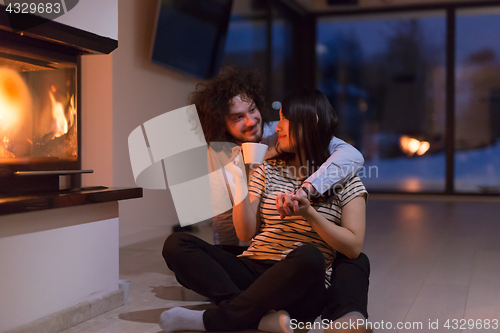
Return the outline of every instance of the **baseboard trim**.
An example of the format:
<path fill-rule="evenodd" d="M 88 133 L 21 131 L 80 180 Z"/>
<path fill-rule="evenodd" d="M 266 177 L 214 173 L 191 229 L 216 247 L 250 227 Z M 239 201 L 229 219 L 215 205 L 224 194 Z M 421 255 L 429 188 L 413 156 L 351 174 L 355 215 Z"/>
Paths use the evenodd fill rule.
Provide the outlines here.
<path fill-rule="evenodd" d="M 124 304 L 124 294 L 123 290 L 119 289 L 118 290 L 111 292 L 100 297 L 89 300 L 47 316 L 5 332 L 6 333 L 57 333 L 64 330 L 109 311 L 121 306 Z"/>

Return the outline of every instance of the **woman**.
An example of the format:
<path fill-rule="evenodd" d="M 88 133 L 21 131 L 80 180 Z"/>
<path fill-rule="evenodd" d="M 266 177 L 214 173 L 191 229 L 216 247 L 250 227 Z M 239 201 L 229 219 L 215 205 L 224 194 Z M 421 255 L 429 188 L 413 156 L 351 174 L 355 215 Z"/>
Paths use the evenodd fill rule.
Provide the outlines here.
<path fill-rule="evenodd" d="M 160 325 L 165 331 L 184 330 L 232 331 L 254 329 L 270 330 L 274 320 L 277 327 L 285 331 L 290 329 L 282 325 L 288 314 L 298 321 L 314 320 L 322 311 L 325 299 L 325 270 L 330 266 L 337 250 L 349 258 L 356 258 L 360 255 L 364 237 L 366 190 L 357 176 L 328 196 L 315 199 L 312 203 L 300 196 L 293 197 L 300 202 L 294 209 L 295 216 L 282 218 L 275 208 L 275 202 L 283 194 L 293 190 L 302 190 L 301 183 L 330 156 L 328 148 L 338 123 L 338 119 L 326 97 L 317 90 L 302 90 L 284 99 L 277 128 L 280 156 L 276 159 L 264 162 L 253 174 L 247 189 L 244 174 L 238 164 L 242 161 L 239 157 L 227 167 L 233 175 L 236 185 L 234 202 L 233 221 L 238 238 L 244 242 L 252 240 L 250 247 L 238 257 L 220 253 L 190 236 L 172 235 L 172 244 L 190 244 L 191 248 L 185 252 L 194 254 L 192 271 L 177 271 L 174 258 L 169 264 L 180 282 L 196 292 L 203 294 L 216 301 L 217 308 L 199 311 L 176 308 L 166 311 L 161 316 Z M 172 258 L 179 253 L 172 247 Z M 273 309 L 281 312 L 268 314 Z"/>

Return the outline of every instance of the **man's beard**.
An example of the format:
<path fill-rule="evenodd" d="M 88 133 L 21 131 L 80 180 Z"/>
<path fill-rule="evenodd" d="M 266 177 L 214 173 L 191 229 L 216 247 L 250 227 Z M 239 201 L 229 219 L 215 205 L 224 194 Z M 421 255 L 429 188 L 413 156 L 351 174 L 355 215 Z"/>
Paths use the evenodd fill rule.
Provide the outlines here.
<path fill-rule="evenodd" d="M 255 140 L 249 141 L 247 142 L 257 142 L 257 143 L 261 141 L 262 140 L 263 132 L 263 128 L 262 123 L 260 123 L 252 127 L 250 131 L 254 131 L 255 128 L 257 128 L 257 133 L 251 135 L 256 135 Z M 248 132 L 248 129 L 246 129 L 242 132 L 244 133 Z"/>

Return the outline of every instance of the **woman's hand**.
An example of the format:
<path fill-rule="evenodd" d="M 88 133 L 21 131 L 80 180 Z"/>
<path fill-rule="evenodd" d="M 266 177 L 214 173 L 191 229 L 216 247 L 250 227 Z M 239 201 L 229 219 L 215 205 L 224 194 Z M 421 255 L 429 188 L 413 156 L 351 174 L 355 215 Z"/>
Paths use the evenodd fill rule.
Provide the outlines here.
<path fill-rule="evenodd" d="M 310 206 L 310 202 L 307 198 L 307 194 L 304 190 L 300 189 L 299 190 L 290 192 L 280 193 L 276 198 L 276 207 L 281 219 L 283 219 L 287 216 L 294 216 L 306 214 Z"/>
<path fill-rule="evenodd" d="M 301 189 L 300 189 L 293 195 L 292 196 L 292 200 L 298 202 L 297 209 L 294 205 L 294 209 L 295 213 L 305 218 L 310 212 L 309 210 L 312 208 L 310 204 L 310 202 L 307 198 L 307 194 Z M 301 195 L 300 192 L 304 192 Z"/>
<path fill-rule="evenodd" d="M 280 215 L 280 218 L 283 219 L 287 216 L 291 216 L 295 215 L 295 212 L 298 211 L 298 202 L 292 200 L 292 195 L 293 197 L 294 193 L 292 190 L 291 192 L 287 192 L 278 194 L 276 198 L 276 207 L 277 211 Z"/>
<path fill-rule="evenodd" d="M 231 191 L 233 197 L 234 205 L 237 205 L 243 201 L 247 197 L 248 193 L 248 187 L 246 179 L 245 168 L 241 155 L 241 151 L 240 147 L 234 147 L 233 150 L 232 156 L 227 165 L 224 166 L 224 170 L 226 170 L 228 174 L 226 179 Z"/>
<path fill-rule="evenodd" d="M 245 169 L 242 156 L 241 153 L 241 147 L 237 146 L 232 148 L 232 155 L 228 163 L 224 168 L 228 172 L 232 175 L 235 180 L 242 180 L 246 182 L 246 176 L 244 171 Z"/>
<path fill-rule="evenodd" d="M 276 201 L 276 208 L 279 214 L 281 219 L 285 218 L 287 216 L 293 216 L 298 210 L 298 201 L 292 199 L 293 194 L 298 195 L 304 198 L 308 198 L 308 194 L 302 189 L 300 189 L 295 192 L 294 191 L 283 193 L 278 195 Z M 307 188 L 308 191 L 313 195 L 317 193 L 316 189 L 308 182 L 303 182 L 302 186 Z"/>

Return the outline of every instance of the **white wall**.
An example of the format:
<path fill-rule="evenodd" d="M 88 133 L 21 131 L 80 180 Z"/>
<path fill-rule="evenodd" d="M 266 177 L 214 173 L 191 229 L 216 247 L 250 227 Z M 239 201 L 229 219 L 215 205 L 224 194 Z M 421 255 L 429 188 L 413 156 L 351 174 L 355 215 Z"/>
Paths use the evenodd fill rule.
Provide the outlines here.
<path fill-rule="evenodd" d="M 138 126 L 148 120 L 165 112 L 186 106 L 189 93 L 194 90 L 199 80 L 171 70 L 150 63 L 150 53 L 157 9 L 157 2 L 152 0 L 120 0 L 119 5 L 119 48 L 112 53 L 113 97 L 113 130 L 112 141 L 113 159 L 112 163 L 113 185 L 117 187 L 135 187 L 128 151 L 128 135 Z M 169 190 L 144 190 L 144 197 L 140 199 L 128 200 L 120 202 L 120 246 L 165 235 L 171 232 L 171 226 L 178 223 L 177 216 Z"/>
<path fill-rule="evenodd" d="M 89 186 L 100 185 L 102 186 L 113 187 L 113 109 L 112 54 L 108 55 L 87 55 L 82 57 L 82 108 L 81 112 L 82 140 L 82 152 L 81 156 L 83 169 L 92 169 L 95 173 L 82 175 L 82 186 Z"/>
<path fill-rule="evenodd" d="M 94 174 L 83 174 L 82 181 L 84 186 L 101 185 L 119 187 L 137 187 L 133 178 L 128 151 L 128 136 L 132 130 L 146 121 L 165 112 L 186 106 L 189 93 L 194 90 L 199 80 L 150 63 L 150 52 L 157 7 L 157 2 L 152 0 L 119 0 L 119 47 L 109 55 L 90 55 L 82 57 L 82 167 L 94 170 Z M 172 199 L 168 190 L 144 190 L 144 197 L 140 199 L 127 200 L 119 202 L 120 226 L 120 246 L 167 235 L 178 221 Z"/>
<path fill-rule="evenodd" d="M 118 217 L 118 208 L 116 202 L 55 209 L 26 213 L 0 216 L 0 299 L 2 303 L 0 314 L 0 333 L 89 300 L 100 297 L 118 289 Z"/>

